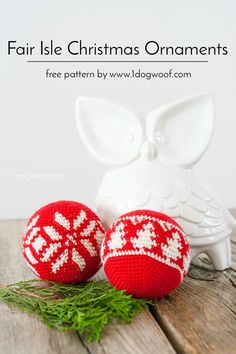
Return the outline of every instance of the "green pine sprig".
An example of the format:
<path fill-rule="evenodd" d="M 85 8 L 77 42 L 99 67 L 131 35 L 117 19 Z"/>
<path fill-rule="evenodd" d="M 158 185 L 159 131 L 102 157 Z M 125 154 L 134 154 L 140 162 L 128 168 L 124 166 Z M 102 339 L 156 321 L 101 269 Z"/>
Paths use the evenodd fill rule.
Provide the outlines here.
<path fill-rule="evenodd" d="M 139 313 L 147 307 L 151 302 L 147 300 L 134 298 L 134 297 L 114 288 L 106 281 L 93 281 L 77 284 L 66 284 L 50 282 L 45 282 L 38 280 L 30 280 L 28 281 L 23 281 L 0 288 L 0 300 L 13 305 L 27 313 L 36 314 L 38 318 L 50 328 L 55 328 L 60 331 L 76 330 L 85 334 L 88 341 L 99 340 L 105 326 L 113 320 L 117 320 L 128 323 Z"/>

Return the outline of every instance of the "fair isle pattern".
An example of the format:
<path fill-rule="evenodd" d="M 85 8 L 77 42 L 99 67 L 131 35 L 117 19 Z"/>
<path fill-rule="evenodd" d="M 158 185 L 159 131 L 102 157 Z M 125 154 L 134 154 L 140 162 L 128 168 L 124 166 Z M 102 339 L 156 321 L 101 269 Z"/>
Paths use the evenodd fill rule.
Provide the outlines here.
<path fill-rule="evenodd" d="M 175 222 L 175 221 L 164 215 L 155 212 L 143 211 L 137 211 L 137 213 L 133 212 L 124 215 L 119 218 L 110 226 L 102 243 L 101 252 L 102 263 L 105 269 L 107 261 L 116 257 L 125 256 L 135 256 L 144 255 L 158 261 L 175 269 L 180 273 L 181 281 L 186 274 L 190 263 L 189 247 L 186 235 L 182 229 Z"/>
<path fill-rule="evenodd" d="M 45 250 L 42 254 L 42 257 L 39 259 L 43 262 L 48 262 L 50 259 L 58 249 L 62 247 L 62 245 L 59 241 L 59 243 L 51 243 Z"/>
<path fill-rule="evenodd" d="M 167 241 L 168 244 L 166 245 L 162 245 L 162 251 L 164 255 L 165 255 L 167 259 L 171 259 L 176 260 L 181 257 L 181 255 L 180 251 L 182 247 L 179 234 L 176 232 L 174 233 L 172 233 L 172 238 L 168 238 Z"/>
<path fill-rule="evenodd" d="M 124 239 L 125 233 L 124 229 L 124 225 L 122 222 L 118 224 L 115 231 L 111 233 L 111 236 L 109 241 L 108 242 L 108 246 L 110 250 L 113 250 L 121 248 L 126 244 L 126 240 Z"/>
<path fill-rule="evenodd" d="M 78 230 L 76 229 L 79 228 L 82 223 L 86 220 L 86 212 L 82 210 L 81 211 L 79 215 L 78 215 L 76 219 L 74 219 L 73 226 L 74 230 Z"/>
<path fill-rule="evenodd" d="M 29 247 L 26 247 L 25 249 L 25 253 L 29 262 L 32 264 L 37 264 L 38 262 L 34 257 L 32 254 L 32 253 Z"/>
<path fill-rule="evenodd" d="M 78 265 L 81 271 L 83 271 L 84 267 L 85 269 L 86 264 L 85 259 L 76 251 L 77 250 L 73 248 L 72 253 L 72 258 L 74 262 Z"/>
<path fill-rule="evenodd" d="M 159 256 L 153 252 L 143 251 L 145 250 L 141 249 L 139 250 L 134 250 L 120 251 L 116 251 L 116 250 L 111 253 L 107 255 L 103 258 L 103 265 L 104 267 L 106 263 L 109 258 L 123 256 L 129 256 L 133 255 L 136 256 L 141 255 L 145 255 L 149 257 L 167 265 L 178 270 L 180 274 L 181 280 L 181 282 L 184 276 L 184 271 L 176 264 L 170 261 L 170 259 L 166 258 L 166 259 Z"/>
<path fill-rule="evenodd" d="M 190 254 L 189 252 L 184 256 L 183 260 L 183 264 L 184 274 L 188 274 L 187 273 L 190 263 Z"/>
<path fill-rule="evenodd" d="M 113 286 L 121 290 L 125 290 L 127 293 L 139 298 L 156 299 L 160 298 L 168 294 L 178 287 L 187 273 L 190 261 L 189 252 L 189 246 L 184 233 L 180 226 L 171 218 L 165 214 L 149 210 L 137 210 L 123 215 L 114 222 L 108 229 L 102 242 L 101 253 L 101 258 L 105 273 L 107 277 Z M 118 230 L 119 237 L 116 236 L 116 242 L 112 241 Z"/>
<path fill-rule="evenodd" d="M 69 230 L 70 230 L 70 224 L 69 220 L 60 213 L 58 212 L 56 212 L 55 215 L 55 221 L 66 229 Z"/>
<path fill-rule="evenodd" d="M 95 233 L 94 237 L 97 242 L 97 243 L 100 248 L 103 239 L 104 237 L 104 232 L 103 232 L 99 229 L 97 229 Z"/>
<path fill-rule="evenodd" d="M 96 221 L 92 220 L 93 221 L 90 221 L 89 225 L 82 231 L 81 235 L 85 237 L 89 236 L 95 227 L 96 225 Z"/>
<path fill-rule="evenodd" d="M 25 231 L 25 233 L 29 232 L 36 224 L 39 218 L 39 215 L 36 215 L 29 224 L 26 228 Z"/>
<path fill-rule="evenodd" d="M 63 237 L 53 228 L 55 227 L 50 226 L 47 226 L 43 227 L 44 230 L 49 237 L 53 240 L 59 240 Z"/>
<path fill-rule="evenodd" d="M 186 240 L 187 242 L 187 237 L 185 233 L 181 228 L 174 224 L 168 221 L 163 220 L 159 218 L 154 217 L 149 215 L 142 214 L 142 215 L 129 216 L 125 216 L 121 217 L 113 223 L 115 224 L 121 221 L 125 221 L 130 220 L 133 224 L 134 225 L 138 225 L 136 224 L 140 223 L 145 220 L 149 220 L 151 221 L 158 222 L 164 231 L 174 229 L 180 233 Z"/>
<path fill-rule="evenodd" d="M 39 259 L 43 262 L 48 262 L 58 250 L 58 249 L 62 247 L 61 241 L 56 243 L 51 243 L 46 249 L 42 255 L 43 256 Z M 64 263 L 67 263 L 68 259 L 69 250 L 65 249 L 51 265 L 52 271 L 53 273 L 57 273 L 58 271 Z M 64 228 L 69 231 L 70 229 L 70 222 L 65 216 L 58 212 L 55 212 L 54 217 L 54 221 Z M 52 241 L 57 241 L 63 239 L 62 235 L 58 232 L 57 232 L 53 226 L 44 226 L 43 228 L 46 234 L 50 237 Z M 96 225 L 96 221 L 92 220 L 89 224 L 81 233 L 82 236 L 88 237 Z M 71 243 L 77 246 L 77 235 L 75 232 L 72 234 L 67 234 L 65 244 L 67 247 Z M 91 243 L 85 243 L 81 239 L 81 244 L 88 250 L 91 256 L 98 255 L 95 249 Z M 79 261 L 82 257 L 76 251 L 76 256 L 72 255 L 72 259 L 75 263 L 79 265 L 81 270 L 85 269 L 84 268 Z M 34 258 L 29 248 L 28 247 L 26 254 L 28 261 L 32 264 L 38 263 Z M 73 230 L 77 229 L 81 219 L 81 214 L 76 217 L 72 222 Z M 35 236 L 40 229 L 39 227 L 34 227 L 31 232 L 30 235 L 26 242 L 29 242 L 29 237 L 31 241 L 32 239 L 32 234 Z M 83 219 L 87 218 L 86 217 L 86 213 L 82 214 Z M 41 246 L 43 241 L 47 242 L 41 237 Z M 32 246 L 35 248 L 35 241 Z"/>
<path fill-rule="evenodd" d="M 56 260 L 55 262 L 52 262 L 51 267 L 52 267 L 52 271 L 53 273 L 57 273 L 60 268 L 66 263 L 67 263 L 68 259 L 68 249 L 65 249 Z"/>
<path fill-rule="evenodd" d="M 29 245 L 34 237 L 35 237 L 40 229 L 39 227 L 33 227 L 32 231 L 30 227 L 30 231 L 31 230 L 26 240 L 26 244 L 27 244 Z"/>
<path fill-rule="evenodd" d="M 42 247 L 46 245 L 46 242 L 44 238 L 43 238 L 39 235 L 37 238 L 36 237 L 32 243 L 32 246 L 35 250 L 38 255 L 39 251 L 43 248 Z"/>
<path fill-rule="evenodd" d="M 182 279 L 187 264 L 188 256 L 186 259 L 182 270 L 180 266 L 173 261 L 175 261 L 182 256 L 178 250 L 182 248 L 178 232 L 172 233 L 172 238 L 168 238 L 168 245 L 160 243 L 160 247 L 164 256 L 162 257 L 152 252 L 144 250 L 144 248 L 152 249 L 154 245 L 157 246 L 156 240 L 152 240 L 152 238 L 156 237 L 158 241 L 158 236 L 152 231 L 153 227 L 148 223 L 143 225 L 143 230 L 138 230 L 136 234 L 137 234 L 138 238 L 130 238 L 134 249 L 124 250 L 119 250 L 128 242 L 124 240 L 123 244 L 118 244 L 118 247 L 113 247 L 111 252 L 104 256 L 104 247 L 102 248 L 103 264 L 104 267 L 108 259 L 112 257 L 132 255 L 145 255 L 149 257 L 159 261 L 173 268 L 177 269 L 180 273 Z M 111 248 L 108 240 L 108 246 L 111 251 Z M 136 248 L 140 248 L 137 251 Z M 119 224 L 117 226 L 119 229 Z M 114 235 L 114 233 L 111 234 Z"/>
<path fill-rule="evenodd" d="M 40 209 L 37 215 L 33 216 L 28 225 L 26 234 L 23 241 L 23 253 L 28 265 L 33 269 L 36 274 L 42 274 L 49 273 L 49 277 L 46 275 L 44 279 L 53 280 L 65 276 L 64 266 L 68 267 L 75 275 L 79 272 L 87 272 L 87 262 L 94 265 L 98 269 L 100 263 L 99 250 L 104 233 L 103 227 L 100 221 L 96 215 L 86 207 L 82 210 L 83 205 L 75 202 L 68 202 L 73 203 L 72 207 L 65 205 L 65 210 L 61 207 L 57 210 L 53 209 L 51 214 L 40 214 Z M 54 274 L 58 278 L 53 278 L 50 274 Z M 64 204 L 67 202 L 62 202 Z"/>
<path fill-rule="evenodd" d="M 134 248 L 137 248 L 142 249 L 145 247 L 151 250 L 152 246 L 157 246 L 157 244 L 155 238 L 157 237 L 154 231 L 154 227 L 152 223 L 150 222 L 146 223 L 148 224 L 143 224 L 142 229 L 141 229 L 136 232 L 137 237 L 132 237 L 131 240 L 132 243 Z"/>
<path fill-rule="evenodd" d="M 87 239 L 82 239 L 81 242 L 88 251 L 89 252 L 91 256 L 96 256 L 97 254 L 97 252 L 95 248 L 91 242 Z"/>

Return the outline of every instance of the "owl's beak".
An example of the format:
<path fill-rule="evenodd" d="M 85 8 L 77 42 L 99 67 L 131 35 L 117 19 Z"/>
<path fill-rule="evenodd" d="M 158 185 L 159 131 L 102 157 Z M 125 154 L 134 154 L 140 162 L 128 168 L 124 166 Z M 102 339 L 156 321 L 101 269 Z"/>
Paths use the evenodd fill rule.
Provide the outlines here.
<path fill-rule="evenodd" d="M 157 156 L 157 146 L 153 143 L 147 140 L 147 141 L 144 142 L 141 148 L 141 155 L 145 160 L 149 161 L 153 159 Z"/>

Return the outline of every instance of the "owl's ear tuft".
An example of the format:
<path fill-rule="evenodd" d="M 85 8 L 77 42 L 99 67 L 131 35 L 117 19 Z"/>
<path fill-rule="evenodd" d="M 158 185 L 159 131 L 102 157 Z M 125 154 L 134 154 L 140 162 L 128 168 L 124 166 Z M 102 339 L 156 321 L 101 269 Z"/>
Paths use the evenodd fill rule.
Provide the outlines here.
<path fill-rule="evenodd" d="M 133 113 L 119 105 L 103 100 L 94 98 L 82 97 L 78 97 L 76 104 L 76 120 L 79 133 L 85 145 L 95 158 L 103 163 L 110 165 L 123 165 L 130 162 L 139 156 L 143 135 L 141 126 L 137 118 Z"/>
<path fill-rule="evenodd" d="M 210 141 L 212 135 L 214 123 L 214 117 L 213 106 L 211 98 L 208 94 L 201 94 L 177 101 L 162 107 L 148 114 L 147 119 L 147 135 L 149 140 L 156 143 L 158 147 L 158 155 L 159 159 L 171 165 L 175 165 L 188 168 L 193 166 L 202 156 L 206 150 Z"/>

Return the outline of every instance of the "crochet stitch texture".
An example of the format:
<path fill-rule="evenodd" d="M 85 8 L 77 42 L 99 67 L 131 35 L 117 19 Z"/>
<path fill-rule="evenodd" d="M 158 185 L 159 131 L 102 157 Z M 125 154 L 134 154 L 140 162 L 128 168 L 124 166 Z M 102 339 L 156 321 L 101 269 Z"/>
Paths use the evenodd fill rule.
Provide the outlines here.
<path fill-rule="evenodd" d="M 164 214 L 153 211 L 145 210 L 138 210 L 126 214 L 117 219 L 108 229 L 102 243 L 101 254 L 102 263 L 106 274 L 112 285 L 119 289 L 125 290 L 129 293 L 138 297 L 149 298 L 153 299 L 162 297 L 169 293 L 178 287 L 187 273 L 190 261 L 189 252 L 189 246 L 186 235 L 180 226 L 171 218 Z"/>
<path fill-rule="evenodd" d="M 38 210 L 29 220 L 25 232 L 23 239 L 23 255 L 27 263 L 33 272 L 42 279 L 65 283 L 85 281 L 97 272 L 100 266 L 100 245 L 105 232 L 100 220 L 96 214 L 86 206 L 80 203 L 69 201 L 59 201 L 47 205 Z"/>

